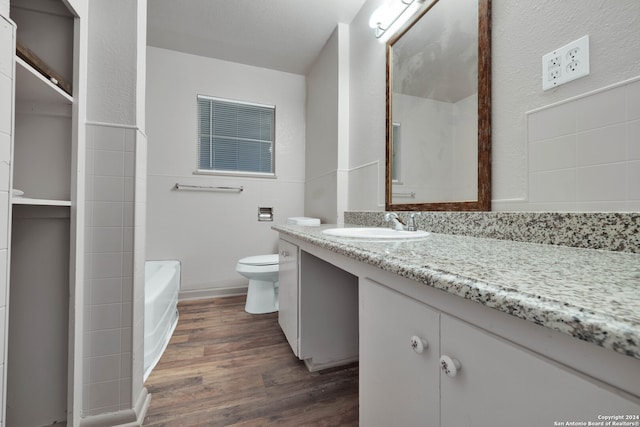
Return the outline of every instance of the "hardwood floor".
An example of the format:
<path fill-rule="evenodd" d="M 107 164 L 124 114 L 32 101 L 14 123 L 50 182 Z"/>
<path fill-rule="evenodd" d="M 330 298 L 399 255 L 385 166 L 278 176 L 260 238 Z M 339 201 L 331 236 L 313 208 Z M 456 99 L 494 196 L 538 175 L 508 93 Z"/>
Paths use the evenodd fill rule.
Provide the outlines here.
<path fill-rule="evenodd" d="M 251 315 L 244 312 L 245 296 L 183 302 L 179 304 L 179 321 L 170 343 L 158 364 L 145 384 L 152 395 L 151 403 L 144 423 L 146 427 L 160 426 L 358 426 L 358 364 L 343 368 L 310 373 L 302 362 L 294 356 L 277 322 L 277 314 Z"/>

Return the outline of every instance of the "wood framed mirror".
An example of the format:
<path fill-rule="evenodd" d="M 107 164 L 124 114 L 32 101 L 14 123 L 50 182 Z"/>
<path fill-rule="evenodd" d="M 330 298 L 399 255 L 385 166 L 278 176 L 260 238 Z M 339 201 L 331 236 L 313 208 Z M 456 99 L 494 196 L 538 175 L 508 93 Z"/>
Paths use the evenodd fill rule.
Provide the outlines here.
<path fill-rule="evenodd" d="M 491 211 L 491 0 L 433 0 L 410 25 L 387 43 L 386 91 L 386 210 L 439 211 Z"/>

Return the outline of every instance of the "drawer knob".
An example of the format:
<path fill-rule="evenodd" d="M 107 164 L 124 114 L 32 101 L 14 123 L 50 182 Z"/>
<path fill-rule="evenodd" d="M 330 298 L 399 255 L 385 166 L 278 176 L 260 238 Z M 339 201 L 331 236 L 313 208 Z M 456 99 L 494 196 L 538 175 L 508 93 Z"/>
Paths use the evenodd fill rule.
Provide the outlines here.
<path fill-rule="evenodd" d="M 440 363 L 442 371 L 449 377 L 455 377 L 461 368 L 461 364 L 458 360 L 447 355 L 442 355 L 440 358 Z"/>
<path fill-rule="evenodd" d="M 410 339 L 410 343 L 411 347 L 416 353 L 421 354 L 428 346 L 428 341 L 421 338 L 417 336 L 412 336 Z"/>
<path fill-rule="evenodd" d="M 283 257 L 285 258 L 289 256 L 289 252 L 285 250 L 281 251 L 282 258 Z"/>

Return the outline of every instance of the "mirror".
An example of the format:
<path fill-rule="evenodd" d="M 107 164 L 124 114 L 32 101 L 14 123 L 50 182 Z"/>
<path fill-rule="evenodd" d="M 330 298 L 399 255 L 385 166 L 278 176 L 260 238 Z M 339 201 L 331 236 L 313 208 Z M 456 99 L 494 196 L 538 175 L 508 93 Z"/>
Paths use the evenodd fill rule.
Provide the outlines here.
<path fill-rule="evenodd" d="M 435 0 L 403 31 L 387 43 L 386 210 L 463 211 L 491 211 L 491 179 L 490 127 L 491 109 L 490 0 Z"/>

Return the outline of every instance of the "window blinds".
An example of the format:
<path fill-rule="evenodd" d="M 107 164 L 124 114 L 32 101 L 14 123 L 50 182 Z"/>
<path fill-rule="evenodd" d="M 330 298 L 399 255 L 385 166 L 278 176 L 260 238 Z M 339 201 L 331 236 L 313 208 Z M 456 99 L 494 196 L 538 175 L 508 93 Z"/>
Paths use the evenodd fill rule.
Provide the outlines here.
<path fill-rule="evenodd" d="M 265 173 L 274 173 L 274 143 L 275 107 L 231 101 L 198 95 L 198 169 L 202 170 Z"/>

